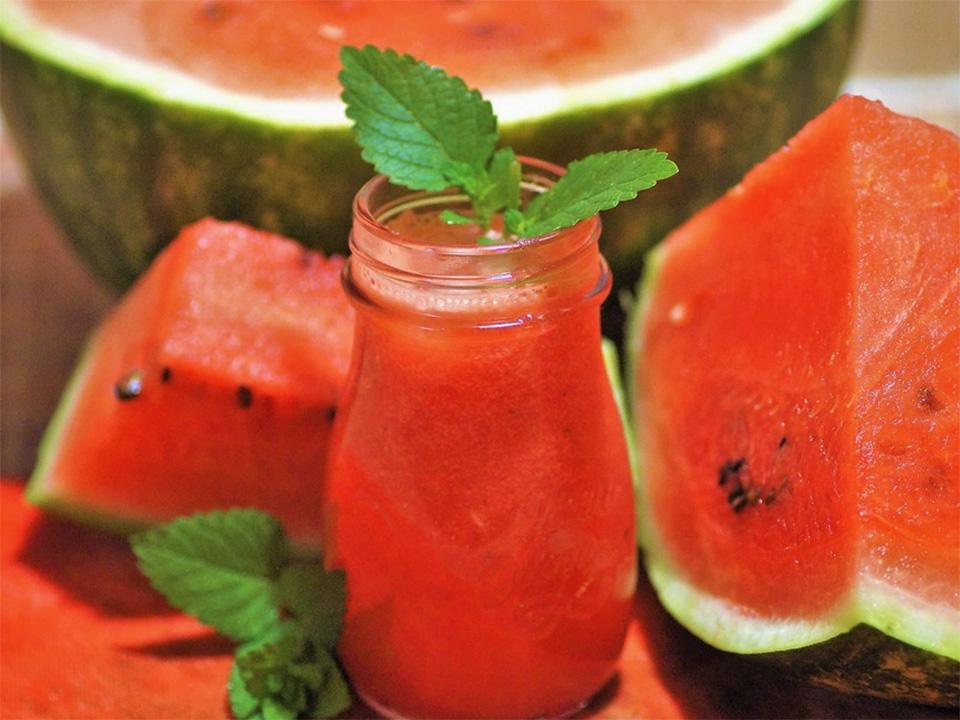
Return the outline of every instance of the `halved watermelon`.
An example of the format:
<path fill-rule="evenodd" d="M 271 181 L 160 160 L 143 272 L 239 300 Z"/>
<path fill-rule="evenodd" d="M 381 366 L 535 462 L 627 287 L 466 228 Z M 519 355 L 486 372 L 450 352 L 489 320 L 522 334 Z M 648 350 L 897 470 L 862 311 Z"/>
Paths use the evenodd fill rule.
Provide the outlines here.
<path fill-rule="evenodd" d="M 294 538 L 308 545 L 319 539 L 321 516 L 319 496 L 329 432 L 349 363 L 354 313 L 340 286 L 341 257 L 326 258 L 284 238 L 231 223 L 204 220 L 184 229 L 92 336 L 41 445 L 40 460 L 27 489 L 33 503 L 80 519 L 127 529 L 203 509 L 230 506 L 258 506 L 281 518 Z"/>
<path fill-rule="evenodd" d="M 722 198 L 673 233 L 652 257 L 630 340 L 633 363 L 632 400 L 642 479 L 639 507 L 649 574 L 667 608 L 692 631 L 718 647 L 742 653 L 768 653 L 819 644 L 863 624 L 887 636 L 858 627 L 853 635 L 807 652 L 807 672 L 834 686 L 925 702 L 956 704 L 960 641 L 960 142 L 954 134 L 858 97 L 843 97 Z"/>
<path fill-rule="evenodd" d="M 493 100 L 505 142 L 524 154 L 563 164 L 594 151 L 657 146 L 684 170 L 653 199 L 643 196 L 607 215 L 603 249 L 619 281 L 636 276 L 644 249 L 717 195 L 834 99 L 847 67 L 859 5 L 841 0 L 782 0 L 755 2 L 626 3 L 610 0 L 583 2 L 248 2 L 244 0 L 85 2 L 3 0 L 0 4 L 0 98 L 6 120 L 38 187 L 79 253 L 111 285 L 125 289 L 180 227 L 205 215 L 241 220 L 328 250 L 346 250 L 351 198 L 371 171 L 362 160 L 341 103 L 336 78 L 339 46 L 370 43 L 411 53 L 464 78 Z"/>

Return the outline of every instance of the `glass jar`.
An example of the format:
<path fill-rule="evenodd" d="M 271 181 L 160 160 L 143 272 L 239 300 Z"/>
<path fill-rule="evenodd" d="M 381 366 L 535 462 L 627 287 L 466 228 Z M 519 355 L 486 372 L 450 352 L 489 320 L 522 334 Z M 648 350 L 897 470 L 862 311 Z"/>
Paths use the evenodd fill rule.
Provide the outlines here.
<path fill-rule="evenodd" d="M 610 274 L 598 248 L 599 218 L 542 237 L 478 244 L 478 226 L 447 225 L 438 218 L 441 209 L 468 210 L 463 195 L 405 192 L 377 176 L 355 198 L 350 257 L 343 283 L 358 312 L 352 365 L 334 429 L 325 495 L 327 515 L 325 548 L 329 564 L 347 571 L 348 605 L 340 647 L 341 658 L 357 691 L 379 712 L 408 717 L 536 717 L 565 715 L 581 706 L 614 674 L 631 611 L 636 574 L 633 496 L 624 433 L 601 353 L 599 308 L 610 289 Z M 560 168 L 524 158 L 524 192 L 527 198 L 556 181 Z"/>

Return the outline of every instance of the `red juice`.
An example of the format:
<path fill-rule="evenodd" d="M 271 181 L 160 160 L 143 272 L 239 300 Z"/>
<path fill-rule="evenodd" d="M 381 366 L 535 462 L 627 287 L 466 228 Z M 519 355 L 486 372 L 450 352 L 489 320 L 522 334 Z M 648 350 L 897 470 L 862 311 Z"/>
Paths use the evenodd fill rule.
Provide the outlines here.
<path fill-rule="evenodd" d="M 594 218 L 545 238 L 480 247 L 478 227 L 444 225 L 435 210 L 411 210 L 379 223 L 362 207 L 376 191 L 361 192 L 352 240 L 353 253 L 345 283 L 359 311 L 352 369 L 336 424 L 326 489 L 328 562 L 347 571 L 348 609 L 339 652 L 353 683 L 364 697 L 387 712 L 406 716 L 481 717 L 555 716 L 577 709 L 614 674 L 630 613 L 636 573 L 633 497 L 623 431 L 600 351 L 599 305 L 609 290 L 609 276 L 596 245 L 600 223 Z"/>

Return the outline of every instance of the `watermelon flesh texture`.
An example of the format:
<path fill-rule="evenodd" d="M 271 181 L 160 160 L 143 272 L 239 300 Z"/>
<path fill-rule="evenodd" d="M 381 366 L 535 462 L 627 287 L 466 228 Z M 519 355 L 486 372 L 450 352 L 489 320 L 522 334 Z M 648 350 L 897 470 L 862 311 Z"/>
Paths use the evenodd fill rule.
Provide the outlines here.
<path fill-rule="evenodd" d="M 341 257 L 327 258 L 283 238 L 233 223 L 204 220 L 185 228 L 93 335 L 41 446 L 41 460 L 31 479 L 28 494 L 36 504 L 73 515 L 127 528 L 213 507 L 258 506 L 281 518 L 294 538 L 307 545 L 319 539 L 321 518 L 319 497 L 328 437 L 348 366 L 353 328 L 353 311 L 340 286 Z"/>
<path fill-rule="evenodd" d="M 864 622 L 901 641 L 954 660 L 960 658 L 960 338 L 960 143 L 955 135 L 861 98 L 844 96 L 726 195 L 673 233 L 652 257 L 642 305 L 631 341 L 635 360 L 633 404 L 641 464 L 641 518 L 651 576 L 666 605 L 695 632 L 719 647 L 741 652 L 780 651 L 825 640 Z M 944 663 L 948 692 L 918 690 L 915 699 L 956 702 L 957 665 Z"/>

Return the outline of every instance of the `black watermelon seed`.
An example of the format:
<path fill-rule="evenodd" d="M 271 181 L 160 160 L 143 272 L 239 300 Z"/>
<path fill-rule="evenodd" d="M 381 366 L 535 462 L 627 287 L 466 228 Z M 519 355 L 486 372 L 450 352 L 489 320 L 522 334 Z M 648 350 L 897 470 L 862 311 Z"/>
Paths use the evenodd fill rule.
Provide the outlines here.
<path fill-rule="evenodd" d="M 167 383 L 171 380 L 172 376 L 172 371 L 170 367 L 164 366 L 161 371 L 161 375 L 160 378 L 162 383 Z"/>
<path fill-rule="evenodd" d="M 746 458 L 742 457 L 726 461 L 718 470 L 718 484 L 721 486 L 725 485 L 728 481 L 736 477 L 746 464 Z"/>
<path fill-rule="evenodd" d="M 241 385 L 237 387 L 236 395 L 237 401 L 241 407 L 245 409 L 250 407 L 253 401 L 253 395 L 252 390 L 247 386 Z"/>
<path fill-rule="evenodd" d="M 922 410 L 930 412 L 935 412 L 942 409 L 943 405 L 939 400 L 933 388 L 926 385 L 918 389 L 916 398 L 918 407 Z"/>
<path fill-rule="evenodd" d="M 114 386 L 114 394 L 117 399 L 123 401 L 128 401 L 136 398 L 141 394 L 143 387 L 143 374 L 141 370 L 136 369 L 129 372 L 118 380 Z"/>

